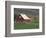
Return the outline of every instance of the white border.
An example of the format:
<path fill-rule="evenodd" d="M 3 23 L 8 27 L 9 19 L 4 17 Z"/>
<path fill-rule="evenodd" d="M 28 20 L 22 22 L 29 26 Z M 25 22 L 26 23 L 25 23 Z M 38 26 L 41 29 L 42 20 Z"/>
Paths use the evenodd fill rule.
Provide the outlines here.
<path fill-rule="evenodd" d="M 40 6 L 29 6 L 17 5 L 11 5 L 11 33 L 31 33 L 38 32 L 42 32 L 42 7 Z M 39 29 L 30 29 L 18 30 L 14 30 L 14 8 L 20 8 L 31 9 L 39 9 Z"/>

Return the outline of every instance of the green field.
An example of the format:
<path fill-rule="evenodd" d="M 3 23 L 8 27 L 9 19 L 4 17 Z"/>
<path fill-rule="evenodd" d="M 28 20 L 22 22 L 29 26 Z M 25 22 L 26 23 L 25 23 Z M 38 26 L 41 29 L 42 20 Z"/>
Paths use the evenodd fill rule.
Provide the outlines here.
<path fill-rule="evenodd" d="M 14 29 L 38 29 L 39 27 L 39 20 L 33 20 L 30 24 L 20 23 L 22 24 L 18 23 L 15 23 L 14 25 Z"/>

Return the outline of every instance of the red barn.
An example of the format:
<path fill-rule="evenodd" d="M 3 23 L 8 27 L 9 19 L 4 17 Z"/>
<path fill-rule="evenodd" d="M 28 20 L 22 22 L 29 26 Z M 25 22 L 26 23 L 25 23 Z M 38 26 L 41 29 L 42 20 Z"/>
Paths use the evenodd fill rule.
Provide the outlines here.
<path fill-rule="evenodd" d="M 19 23 L 27 23 L 31 22 L 31 18 L 30 18 L 25 14 L 20 14 L 20 15 L 16 17 L 16 22 Z"/>

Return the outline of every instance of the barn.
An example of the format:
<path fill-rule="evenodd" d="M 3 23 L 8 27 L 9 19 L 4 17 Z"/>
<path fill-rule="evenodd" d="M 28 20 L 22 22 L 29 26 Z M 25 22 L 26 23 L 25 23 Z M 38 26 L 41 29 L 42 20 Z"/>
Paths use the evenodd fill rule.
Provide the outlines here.
<path fill-rule="evenodd" d="M 16 23 L 27 23 L 31 22 L 31 18 L 30 18 L 25 14 L 21 14 L 23 13 L 19 14 L 16 18 Z"/>

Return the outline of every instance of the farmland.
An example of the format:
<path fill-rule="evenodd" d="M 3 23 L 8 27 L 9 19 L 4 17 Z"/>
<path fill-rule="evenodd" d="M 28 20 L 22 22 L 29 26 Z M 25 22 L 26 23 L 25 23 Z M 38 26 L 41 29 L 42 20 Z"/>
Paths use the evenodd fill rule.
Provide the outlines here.
<path fill-rule="evenodd" d="M 14 29 L 38 29 L 39 27 L 39 9 L 31 9 L 19 8 L 14 8 Z M 22 17 L 23 16 L 19 14 L 24 14 L 32 20 L 29 21 L 29 22 Z M 22 16 L 21 17 L 21 21 L 19 17 Z M 16 20 L 17 15 L 18 17 Z M 19 15 L 20 15 L 21 16 L 19 16 Z M 32 18 L 30 18 L 30 17 L 31 17 Z M 23 18 L 23 19 L 22 20 L 22 18 Z M 18 19 L 19 19 L 19 20 L 18 21 Z M 24 21 L 23 22 L 23 20 L 24 20 Z"/>

